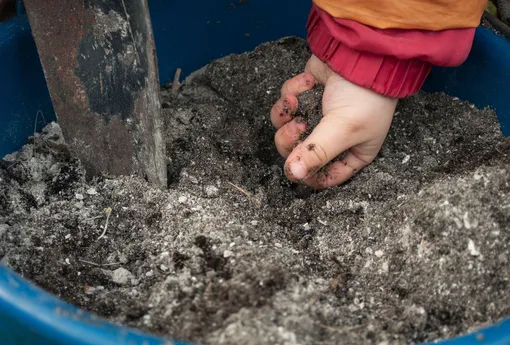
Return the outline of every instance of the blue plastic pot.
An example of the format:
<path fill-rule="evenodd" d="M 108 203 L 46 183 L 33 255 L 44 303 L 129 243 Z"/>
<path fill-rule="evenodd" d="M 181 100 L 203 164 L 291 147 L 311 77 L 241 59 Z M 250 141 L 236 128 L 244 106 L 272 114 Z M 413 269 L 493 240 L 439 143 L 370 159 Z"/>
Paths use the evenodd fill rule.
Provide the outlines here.
<path fill-rule="evenodd" d="M 157 48 L 161 82 L 165 83 L 171 80 L 177 68 L 182 68 L 184 76 L 214 59 L 232 53 L 239 53 L 251 50 L 261 43 L 290 35 L 305 36 L 305 25 L 311 0 L 250 0 L 243 2 L 223 0 L 177 1 L 151 0 L 150 5 Z M 183 343 L 158 338 L 107 322 L 74 307 L 41 290 L 4 267 L 0 267 L 0 345 L 178 345 Z M 25 142 L 27 138 L 55 117 L 26 15 L 20 10 L 18 16 L 0 24 L 0 157 L 19 149 Z M 495 109 L 499 117 L 503 134 L 510 137 L 510 106 L 508 85 L 510 81 L 510 41 L 493 34 L 490 30 L 478 28 L 472 51 L 467 61 L 460 68 L 436 68 L 428 79 L 425 90 L 434 92 L 441 91 L 471 102 L 479 107 L 490 106 Z M 510 344 L 510 318 L 479 332 L 439 343 L 445 345 L 469 345 L 473 344 L 502 345 Z"/>

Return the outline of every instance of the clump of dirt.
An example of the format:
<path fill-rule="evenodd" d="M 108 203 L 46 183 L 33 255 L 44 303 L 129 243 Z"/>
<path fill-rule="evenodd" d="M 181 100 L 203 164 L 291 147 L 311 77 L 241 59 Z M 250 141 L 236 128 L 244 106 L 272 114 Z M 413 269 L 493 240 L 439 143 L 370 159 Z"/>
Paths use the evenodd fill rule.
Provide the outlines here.
<path fill-rule="evenodd" d="M 298 108 L 295 114 L 296 117 L 301 117 L 306 121 L 307 125 L 307 129 L 303 136 L 304 138 L 311 134 L 314 128 L 318 125 L 322 118 L 322 95 L 324 91 L 324 87 L 320 85 L 316 85 L 313 89 L 304 92 L 297 97 L 298 101 Z"/>
<path fill-rule="evenodd" d="M 510 140 L 502 136 L 495 113 L 440 94 L 421 93 L 400 102 L 391 131 L 377 159 L 345 185 L 320 192 L 288 182 L 282 170 L 284 161 L 274 147 L 269 113 L 285 80 L 301 72 L 310 54 L 303 39 L 288 38 L 258 46 L 253 52 L 218 59 L 188 79 L 177 98 L 163 89 L 170 188 L 156 190 L 137 177 L 105 177 L 86 182 L 80 165 L 66 149 L 56 125 L 47 128 L 45 134 L 35 137 L 19 152 L 4 159 L 0 171 L 0 256 L 2 263 L 65 300 L 119 323 L 173 338 L 207 344 L 409 344 L 452 337 L 495 322 L 510 314 L 509 258 L 510 254 Z M 310 109 L 317 109 L 321 93 L 311 92 Z"/>

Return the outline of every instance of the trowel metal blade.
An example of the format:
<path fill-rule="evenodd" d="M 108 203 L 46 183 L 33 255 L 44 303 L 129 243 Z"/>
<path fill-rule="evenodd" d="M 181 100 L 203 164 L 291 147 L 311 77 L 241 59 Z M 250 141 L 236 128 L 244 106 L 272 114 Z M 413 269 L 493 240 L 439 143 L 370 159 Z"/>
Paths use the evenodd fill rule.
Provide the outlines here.
<path fill-rule="evenodd" d="M 162 186 L 166 185 L 165 145 L 162 138 L 162 123 L 156 53 L 147 0 L 24 0 L 25 5 L 56 114 L 67 143 L 80 159 L 90 177 L 100 174 L 117 175 L 137 174 L 145 177 L 152 183 Z"/>

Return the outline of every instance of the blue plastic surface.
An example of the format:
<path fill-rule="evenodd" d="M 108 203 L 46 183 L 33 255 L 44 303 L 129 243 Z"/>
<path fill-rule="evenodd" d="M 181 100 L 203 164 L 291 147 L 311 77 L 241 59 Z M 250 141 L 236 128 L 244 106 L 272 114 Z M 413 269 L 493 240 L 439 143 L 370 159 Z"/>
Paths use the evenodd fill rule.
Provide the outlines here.
<path fill-rule="evenodd" d="M 185 345 L 184 343 L 165 340 L 107 322 L 59 300 L 42 290 L 28 283 L 20 277 L 0 264 L 0 345 L 171 345 Z"/>
<path fill-rule="evenodd" d="M 255 0 L 177 1 L 151 0 L 149 4 L 159 64 L 160 78 L 163 84 L 172 80 L 177 68 L 181 68 L 184 76 L 194 71 L 215 59 L 228 54 L 239 53 L 252 50 L 261 43 L 287 36 L 295 36 L 306 37 L 306 23 L 311 4 L 311 0 Z"/>
<path fill-rule="evenodd" d="M 47 121 L 54 120 L 55 116 L 33 38 L 26 16 L 18 16 L 0 24 L 0 105 L 0 158 L 9 153 L 19 149 L 26 141 L 29 136 L 34 134 L 34 128 L 37 124 L 38 131 Z"/>
<path fill-rule="evenodd" d="M 183 77 L 213 60 L 227 54 L 249 51 L 261 43 L 291 35 L 304 37 L 306 20 L 311 0 L 234 0 L 203 0 L 183 1 L 149 0 L 158 57 L 160 77 L 162 84 L 172 80 L 176 68 L 183 68 Z M 0 345 L 158 345 L 169 344 L 164 340 L 108 323 L 65 303 L 27 282 L 6 268 L 0 266 Z M 38 129 L 55 117 L 28 22 L 20 5 L 18 17 L 0 25 L 0 132 L 0 157 L 18 149 L 34 131 L 35 124 Z M 488 30 L 479 28 L 476 34 L 472 52 L 464 65 L 458 68 L 435 68 L 424 87 L 428 91 L 444 91 L 449 94 L 469 101 L 480 107 L 491 106 L 497 111 L 504 134 L 510 135 L 510 105 L 505 87 L 510 78 L 510 41 L 496 36 Z M 443 345 L 510 345 L 510 319 L 479 332 L 439 343 Z"/>
<path fill-rule="evenodd" d="M 468 58 L 464 64 L 456 68 L 435 68 L 427 80 L 424 90 L 434 92 L 443 91 L 448 94 L 470 102 L 481 108 L 489 106 L 495 110 L 500 121 L 502 131 L 506 136 L 510 136 L 510 40 L 496 35 L 491 30 L 480 27 L 476 32 L 473 47 Z"/>

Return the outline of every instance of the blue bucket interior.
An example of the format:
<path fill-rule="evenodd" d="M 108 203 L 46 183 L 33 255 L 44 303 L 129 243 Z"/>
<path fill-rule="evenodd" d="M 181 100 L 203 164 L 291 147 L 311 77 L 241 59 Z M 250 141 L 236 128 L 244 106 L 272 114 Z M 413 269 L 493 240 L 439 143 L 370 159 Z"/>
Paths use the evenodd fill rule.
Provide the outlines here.
<path fill-rule="evenodd" d="M 171 81 L 177 68 L 183 68 L 183 77 L 217 58 L 234 53 L 240 53 L 251 50 L 261 43 L 287 36 L 306 36 L 305 26 L 311 0 L 249 0 L 245 1 L 211 0 L 177 1 L 149 0 L 157 51 L 161 84 Z M 8 269 L 0 266 L 0 345 L 148 345 L 183 344 L 149 335 L 107 322 L 74 307 L 39 289 Z M 31 135 L 47 123 L 56 119 L 27 19 L 21 8 L 18 15 L 0 24 L 0 95 L 0 157 L 19 149 Z M 510 103 L 507 83 L 510 79 L 510 40 L 495 35 L 492 31 L 479 27 L 477 31 L 470 56 L 462 66 L 455 68 L 434 68 L 423 89 L 432 92 L 443 91 L 448 94 L 470 102 L 481 108 L 489 106 L 495 110 L 500 121 L 502 133 L 510 137 Z M 510 318 L 478 332 L 438 343 L 445 345 L 461 345 L 482 344 L 497 345 L 510 344 Z"/>

